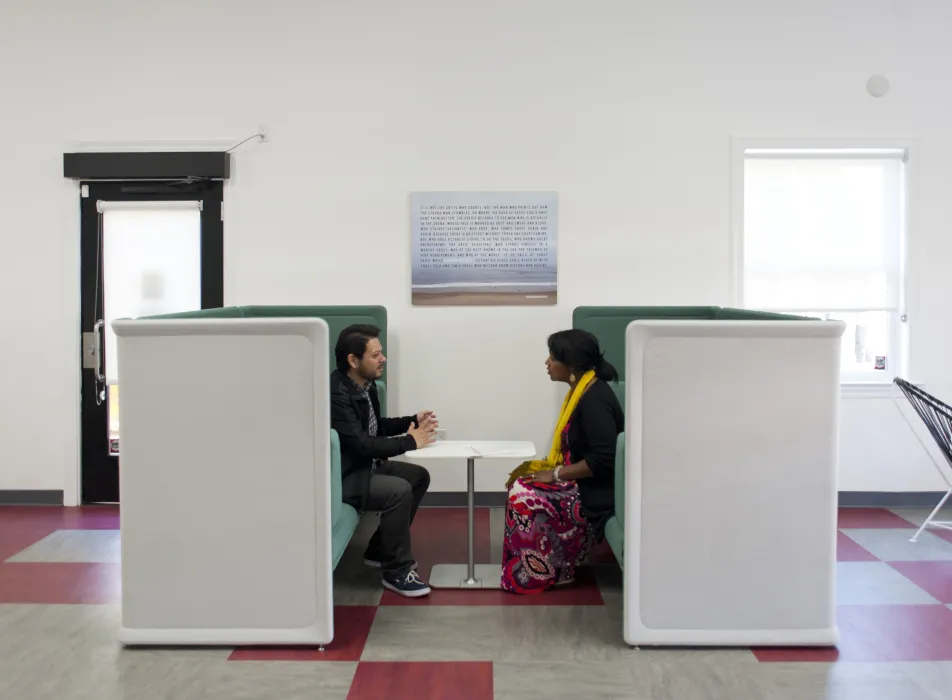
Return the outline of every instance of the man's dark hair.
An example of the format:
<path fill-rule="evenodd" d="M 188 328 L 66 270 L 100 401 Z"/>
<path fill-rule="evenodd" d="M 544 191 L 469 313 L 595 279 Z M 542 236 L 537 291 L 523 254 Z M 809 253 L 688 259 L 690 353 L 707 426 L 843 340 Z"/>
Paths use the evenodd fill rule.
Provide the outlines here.
<path fill-rule="evenodd" d="M 335 357 L 337 369 L 343 373 L 347 373 L 350 368 L 348 358 L 351 354 L 358 358 L 362 358 L 366 351 L 367 345 L 372 338 L 379 338 L 381 330 L 377 327 L 369 324 L 355 324 L 343 329 L 339 335 L 335 348 Z"/>

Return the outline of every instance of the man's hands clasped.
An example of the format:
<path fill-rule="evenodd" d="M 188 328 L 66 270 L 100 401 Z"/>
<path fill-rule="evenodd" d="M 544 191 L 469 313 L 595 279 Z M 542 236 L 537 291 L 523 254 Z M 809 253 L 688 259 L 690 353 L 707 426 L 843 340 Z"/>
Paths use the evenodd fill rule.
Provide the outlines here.
<path fill-rule="evenodd" d="M 434 411 L 427 410 L 421 412 L 416 415 L 414 423 L 411 424 L 411 428 L 406 432 L 414 438 L 418 450 L 433 443 L 436 438 L 436 429 L 439 425 Z"/>

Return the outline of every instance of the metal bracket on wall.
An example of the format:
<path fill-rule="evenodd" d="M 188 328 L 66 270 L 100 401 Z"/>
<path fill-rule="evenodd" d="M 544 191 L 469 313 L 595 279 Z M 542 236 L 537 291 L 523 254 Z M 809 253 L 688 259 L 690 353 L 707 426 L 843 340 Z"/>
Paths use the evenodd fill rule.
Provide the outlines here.
<path fill-rule="evenodd" d="M 98 331 L 92 332 L 82 332 L 82 365 L 83 369 L 92 369 L 96 370 L 100 367 L 99 354 Z"/>

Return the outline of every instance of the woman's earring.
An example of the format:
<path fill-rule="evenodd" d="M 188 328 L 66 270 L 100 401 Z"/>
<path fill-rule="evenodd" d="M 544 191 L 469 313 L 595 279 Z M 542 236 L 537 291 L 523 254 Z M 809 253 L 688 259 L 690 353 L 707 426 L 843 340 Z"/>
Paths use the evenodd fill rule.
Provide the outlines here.
<path fill-rule="evenodd" d="M 569 376 L 569 380 L 574 383 L 576 380 L 574 373 L 571 373 Z"/>

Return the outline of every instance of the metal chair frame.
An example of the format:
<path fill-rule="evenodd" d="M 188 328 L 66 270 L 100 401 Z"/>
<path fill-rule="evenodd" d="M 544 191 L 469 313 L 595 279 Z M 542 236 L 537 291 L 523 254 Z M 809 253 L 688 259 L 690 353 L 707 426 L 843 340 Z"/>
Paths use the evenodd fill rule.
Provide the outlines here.
<path fill-rule="evenodd" d="M 928 429 L 946 462 L 944 467 L 933 460 L 938 471 L 949 487 L 947 492 L 910 540 L 916 542 L 921 533 L 929 527 L 952 530 L 952 521 L 939 521 L 934 518 L 952 495 L 952 408 L 943 402 L 906 380 L 896 377 L 894 381 Z M 900 413 L 928 453 L 926 446 L 900 407 Z"/>

